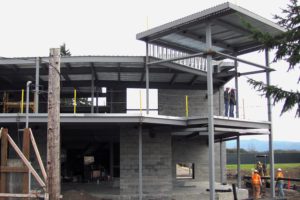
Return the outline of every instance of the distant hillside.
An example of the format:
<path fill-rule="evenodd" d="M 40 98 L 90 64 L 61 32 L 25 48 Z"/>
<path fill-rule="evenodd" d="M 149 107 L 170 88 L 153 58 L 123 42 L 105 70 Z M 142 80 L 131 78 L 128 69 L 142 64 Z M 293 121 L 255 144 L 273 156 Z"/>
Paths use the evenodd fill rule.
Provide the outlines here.
<path fill-rule="evenodd" d="M 248 140 L 241 140 L 240 144 L 241 148 L 242 148 L 249 151 L 253 150 L 258 151 L 268 151 L 269 149 L 269 145 L 268 141 L 252 139 Z M 273 141 L 274 146 L 274 150 L 296 150 L 300 151 L 300 142 L 281 141 Z M 226 142 L 226 147 L 229 148 L 236 148 L 236 141 L 234 140 L 232 141 L 230 141 Z"/>

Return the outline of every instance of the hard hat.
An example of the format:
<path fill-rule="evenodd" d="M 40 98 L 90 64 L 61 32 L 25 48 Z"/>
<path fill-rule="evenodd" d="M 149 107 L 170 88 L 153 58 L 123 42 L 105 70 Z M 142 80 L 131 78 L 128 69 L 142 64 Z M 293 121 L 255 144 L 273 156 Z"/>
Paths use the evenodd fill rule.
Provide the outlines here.
<path fill-rule="evenodd" d="M 257 171 L 255 168 L 254 173 L 258 173 L 258 169 Z"/>
<path fill-rule="evenodd" d="M 280 168 L 278 168 L 277 171 L 282 171 L 282 169 Z"/>

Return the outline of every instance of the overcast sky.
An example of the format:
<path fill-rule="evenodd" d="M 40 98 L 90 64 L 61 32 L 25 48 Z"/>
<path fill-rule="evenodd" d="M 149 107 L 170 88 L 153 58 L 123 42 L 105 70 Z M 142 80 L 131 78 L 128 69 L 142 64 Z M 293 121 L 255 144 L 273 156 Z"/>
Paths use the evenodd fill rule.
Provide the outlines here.
<path fill-rule="evenodd" d="M 58 46 L 65 42 L 73 55 L 145 55 L 145 44 L 135 39 L 136 34 L 145 30 L 180 18 L 225 2 L 220 0 L 201 1 L 197 0 L 186 0 L 182 1 L 166 0 L 111 0 L 107 1 L 93 0 L 86 0 L 82 1 L 76 0 L 28 0 L 24 1 L 16 0 L 11 0 L 7 1 L 1 1 L 0 12 L 1 27 L 0 48 L 0 56 L 6 57 L 35 56 L 45 56 L 49 54 L 49 48 Z M 253 119 L 267 119 L 265 100 L 252 92 L 251 87 L 246 83 L 245 78 L 241 78 L 239 83 L 241 88 L 240 93 L 240 102 L 244 102 L 244 108 L 241 103 L 241 117 Z M 279 140 L 295 140 L 300 141 L 300 133 L 299 128 L 300 120 L 294 118 L 295 111 L 285 114 L 279 118 L 280 106 L 276 106 L 273 113 L 274 125 L 274 139 Z M 272 19 L 273 14 L 280 13 L 280 8 L 285 8 L 287 0 L 258 1 L 254 0 L 232 0 L 231 2 L 247 9 L 268 19 Z M 300 86 L 296 84 L 299 73 L 299 70 L 291 73 L 286 73 L 287 67 L 286 63 L 282 62 L 271 65 L 279 71 L 272 73 L 272 83 L 279 85 L 288 90 L 298 90 Z M 263 64 L 264 63 L 263 54 L 253 53 L 241 57 Z M 247 66 L 240 65 L 240 70 L 243 71 Z M 263 76 L 254 76 L 258 79 L 264 80 Z M 233 87 L 234 85 L 231 81 L 228 86 Z M 265 135 L 262 139 L 268 139 Z"/>

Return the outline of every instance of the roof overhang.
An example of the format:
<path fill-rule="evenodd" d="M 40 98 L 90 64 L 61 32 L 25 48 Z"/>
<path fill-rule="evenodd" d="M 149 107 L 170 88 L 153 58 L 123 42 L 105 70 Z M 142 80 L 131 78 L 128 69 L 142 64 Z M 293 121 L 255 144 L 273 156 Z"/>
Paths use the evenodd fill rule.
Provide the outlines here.
<path fill-rule="evenodd" d="M 286 30 L 273 22 L 234 4 L 228 2 L 185 17 L 157 27 L 151 29 L 137 34 L 136 38 L 149 43 L 163 46 L 169 48 L 176 49 L 190 53 L 196 53 L 206 51 L 205 38 L 205 28 L 208 22 L 212 24 L 212 32 L 213 50 L 230 54 L 239 55 L 258 50 L 261 48 L 261 44 L 252 38 L 252 34 L 250 30 L 247 29 L 244 23 L 245 22 L 249 23 L 259 31 L 268 33 L 274 36 L 285 31 Z"/>

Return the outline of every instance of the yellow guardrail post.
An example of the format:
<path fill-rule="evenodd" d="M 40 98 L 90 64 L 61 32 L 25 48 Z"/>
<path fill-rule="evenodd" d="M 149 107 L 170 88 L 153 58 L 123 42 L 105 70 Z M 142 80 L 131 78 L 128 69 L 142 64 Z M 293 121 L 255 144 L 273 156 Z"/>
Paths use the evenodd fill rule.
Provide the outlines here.
<path fill-rule="evenodd" d="M 189 111 L 188 102 L 188 95 L 185 96 L 186 110 L 186 117 L 190 116 L 189 115 Z"/>
<path fill-rule="evenodd" d="M 140 101 L 140 112 L 142 115 L 142 94 L 140 89 L 139 93 Z"/>
<path fill-rule="evenodd" d="M 74 107 L 74 114 L 76 114 L 77 100 L 77 92 L 75 88 L 74 91 L 74 103 L 73 101 L 74 105 L 73 103 Z"/>
<path fill-rule="evenodd" d="M 24 110 L 24 89 L 22 89 L 21 93 L 21 97 L 20 110 L 22 114 Z"/>

